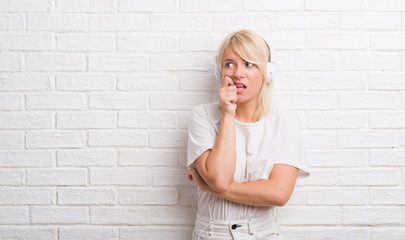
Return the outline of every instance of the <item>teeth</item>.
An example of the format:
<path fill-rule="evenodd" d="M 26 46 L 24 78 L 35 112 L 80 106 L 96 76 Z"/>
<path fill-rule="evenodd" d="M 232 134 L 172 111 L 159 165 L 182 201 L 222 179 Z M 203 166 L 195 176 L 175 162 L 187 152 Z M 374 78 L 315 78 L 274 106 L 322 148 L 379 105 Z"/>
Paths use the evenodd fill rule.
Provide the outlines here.
<path fill-rule="evenodd" d="M 236 87 L 245 87 L 242 85 L 236 85 Z"/>

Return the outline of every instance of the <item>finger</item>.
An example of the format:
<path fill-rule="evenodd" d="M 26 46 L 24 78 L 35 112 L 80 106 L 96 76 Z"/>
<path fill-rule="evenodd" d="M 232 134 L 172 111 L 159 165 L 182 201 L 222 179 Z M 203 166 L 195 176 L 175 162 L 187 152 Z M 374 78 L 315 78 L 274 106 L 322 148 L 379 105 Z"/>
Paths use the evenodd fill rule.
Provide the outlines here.
<path fill-rule="evenodd" d="M 234 84 L 233 80 L 229 77 L 227 76 L 225 76 L 223 80 L 223 85 L 221 86 L 233 86 Z"/>

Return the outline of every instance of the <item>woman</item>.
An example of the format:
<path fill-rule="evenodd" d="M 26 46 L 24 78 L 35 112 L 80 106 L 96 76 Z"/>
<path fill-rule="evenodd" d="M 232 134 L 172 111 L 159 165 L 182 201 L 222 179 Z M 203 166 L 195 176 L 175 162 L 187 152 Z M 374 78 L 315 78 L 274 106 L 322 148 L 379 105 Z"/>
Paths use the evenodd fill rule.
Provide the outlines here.
<path fill-rule="evenodd" d="M 267 79 L 272 74 L 267 74 L 271 59 L 270 49 L 262 37 L 248 29 L 230 34 L 224 39 L 218 52 L 217 63 L 221 78 L 219 93 L 220 104 L 216 103 L 204 104 L 194 108 L 190 119 L 187 158 L 189 170 L 187 174 L 189 179 L 199 187 L 198 202 L 198 210 L 193 239 L 282 239 L 279 233 L 274 211 L 275 206 L 285 206 L 292 193 L 300 170 L 308 176 L 304 158 L 299 117 L 291 111 L 276 108 L 272 103 L 271 98 L 272 83 Z"/>

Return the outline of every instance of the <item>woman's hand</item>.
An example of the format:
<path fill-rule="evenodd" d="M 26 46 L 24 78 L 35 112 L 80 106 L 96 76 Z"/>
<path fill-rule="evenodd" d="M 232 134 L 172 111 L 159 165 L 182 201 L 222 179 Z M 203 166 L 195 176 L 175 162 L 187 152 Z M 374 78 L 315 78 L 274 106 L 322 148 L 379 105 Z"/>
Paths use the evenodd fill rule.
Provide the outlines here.
<path fill-rule="evenodd" d="M 223 115 L 235 116 L 235 113 L 237 105 L 237 101 L 238 97 L 236 87 L 234 84 L 233 80 L 229 77 L 225 76 L 222 82 L 221 86 L 219 90 L 219 95 L 221 104 L 222 112 Z"/>

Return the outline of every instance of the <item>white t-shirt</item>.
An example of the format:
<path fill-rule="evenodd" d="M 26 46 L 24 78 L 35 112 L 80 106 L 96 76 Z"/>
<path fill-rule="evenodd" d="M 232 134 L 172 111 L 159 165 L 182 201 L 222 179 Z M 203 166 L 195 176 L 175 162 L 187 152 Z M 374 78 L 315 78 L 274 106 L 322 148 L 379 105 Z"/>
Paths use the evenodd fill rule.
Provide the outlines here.
<path fill-rule="evenodd" d="M 259 180 L 268 179 L 271 171 L 274 164 L 287 164 L 299 168 L 299 177 L 308 176 L 309 174 L 305 160 L 301 134 L 301 126 L 299 116 L 293 111 L 276 108 L 273 114 L 265 117 L 254 123 L 245 123 L 235 120 L 236 138 L 236 167 L 234 175 L 234 182 L 247 182 Z M 207 150 L 212 148 L 215 143 L 218 133 L 221 117 L 221 113 L 218 107 L 218 103 L 210 103 L 197 106 L 192 110 L 189 127 L 188 141 L 187 162 L 188 167 L 192 168 L 196 159 Z M 198 213 L 205 216 L 220 220 L 233 220 L 253 218 L 262 216 L 273 207 L 259 207 L 246 205 L 229 201 L 199 190 L 198 205 Z"/>

